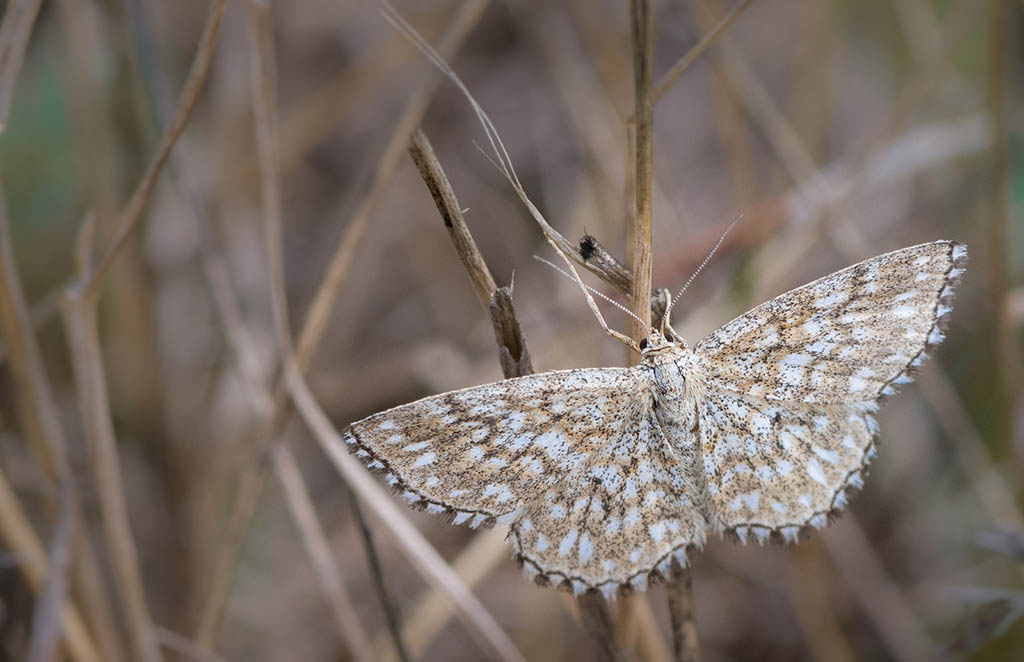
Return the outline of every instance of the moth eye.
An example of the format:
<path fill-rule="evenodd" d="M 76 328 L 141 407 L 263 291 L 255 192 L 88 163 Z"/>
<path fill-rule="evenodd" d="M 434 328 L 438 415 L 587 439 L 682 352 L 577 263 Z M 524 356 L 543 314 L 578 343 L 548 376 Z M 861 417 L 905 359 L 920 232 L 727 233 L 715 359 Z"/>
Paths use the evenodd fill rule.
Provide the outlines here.
<path fill-rule="evenodd" d="M 640 341 L 639 346 L 641 350 L 647 349 L 646 348 L 648 343 L 647 338 L 645 338 Z"/>
<path fill-rule="evenodd" d="M 665 339 L 669 342 L 675 342 L 676 339 L 672 333 L 666 330 L 665 335 Z"/>

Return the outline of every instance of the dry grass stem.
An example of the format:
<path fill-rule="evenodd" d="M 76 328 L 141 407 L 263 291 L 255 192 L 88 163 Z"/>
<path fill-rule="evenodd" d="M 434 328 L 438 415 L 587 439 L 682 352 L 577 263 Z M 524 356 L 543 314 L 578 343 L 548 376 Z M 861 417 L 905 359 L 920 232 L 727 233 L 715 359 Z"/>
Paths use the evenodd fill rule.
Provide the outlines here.
<path fill-rule="evenodd" d="M 71 546 L 76 528 L 77 500 L 70 481 L 70 474 L 66 473 L 62 476 L 60 492 L 59 512 L 48 555 L 46 579 L 33 613 L 32 632 L 28 652 L 26 656 L 27 662 L 48 662 L 54 659 L 61 639 L 61 614 L 68 601 L 68 574 L 70 562 Z"/>
<path fill-rule="evenodd" d="M 204 650 L 193 641 L 178 633 L 156 625 L 155 635 L 160 644 L 165 648 L 171 649 L 183 657 L 198 662 L 228 662 L 226 658 Z"/>
<path fill-rule="evenodd" d="M 291 354 L 291 340 L 285 291 L 282 240 L 282 213 L 275 152 L 277 141 L 276 101 L 271 18 L 269 6 L 264 2 L 248 2 L 247 7 L 247 20 L 252 103 L 258 152 L 264 220 L 264 235 L 270 275 L 271 305 L 276 340 L 283 364 Z M 271 459 L 278 479 L 282 486 L 289 512 L 298 528 L 341 635 L 354 659 L 367 659 L 372 653 L 370 642 L 339 574 L 304 480 L 286 443 L 281 441 L 271 450 Z"/>
<path fill-rule="evenodd" d="M 649 2 L 645 0 L 630 0 L 630 20 L 633 49 L 635 104 L 635 138 L 636 142 L 635 161 L 635 211 L 630 224 L 629 238 L 631 254 L 630 266 L 633 272 L 634 278 L 629 308 L 642 322 L 631 318 L 629 335 L 635 339 L 646 338 L 650 324 L 650 297 L 653 262 L 652 254 L 653 196 L 653 100 L 651 94 L 654 43 L 654 21 Z M 632 356 L 630 361 L 636 364 L 638 357 Z"/>
<path fill-rule="evenodd" d="M 328 600 L 333 617 L 351 658 L 355 660 L 369 660 L 374 657 L 370 640 L 359 619 L 358 611 L 349 597 L 336 566 L 336 561 L 318 521 L 316 511 L 305 482 L 288 446 L 282 442 L 271 451 L 276 475 L 281 485 L 292 518 L 298 528 L 319 580 L 321 588 Z"/>
<path fill-rule="evenodd" d="M 392 648 L 399 662 L 409 662 L 411 658 L 404 640 L 401 625 L 400 611 L 387 587 L 384 569 L 381 563 L 372 531 L 365 513 L 354 493 L 345 484 L 345 492 L 364 547 L 376 590 L 383 609 Z"/>
<path fill-rule="evenodd" d="M 0 185 L 0 331 L 8 346 L 22 431 L 47 476 L 51 478 L 59 489 L 59 522 L 74 521 L 78 526 L 67 525 L 78 553 L 73 561 L 74 585 L 99 636 L 105 655 L 113 660 L 120 660 L 119 648 L 111 626 L 113 620 L 90 539 L 86 534 L 77 499 L 77 491 L 67 456 L 67 441 L 60 419 L 59 409 L 43 364 L 42 354 L 35 337 L 24 296 L 12 247 L 4 193 Z M 56 536 L 53 552 L 63 559 L 65 540 L 60 536 Z M 65 515 L 65 508 L 71 508 L 71 514 Z"/>
<path fill-rule="evenodd" d="M 406 515 L 348 451 L 344 443 L 309 391 L 297 367 L 291 364 L 286 367 L 286 377 L 290 393 L 297 410 L 337 470 L 377 517 L 392 533 L 407 557 L 434 587 L 444 592 L 457 606 L 459 615 L 479 641 L 491 654 L 502 660 L 523 660 L 522 655 L 485 608 L 411 523 Z"/>
<path fill-rule="evenodd" d="M 370 214 L 386 191 L 389 183 L 408 145 L 409 137 L 421 121 L 430 100 L 439 83 L 439 75 L 432 73 L 410 97 L 378 162 L 373 181 L 361 204 L 346 227 L 337 251 L 333 255 L 322 280 L 306 313 L 295 356 L 300 366 L 306 365 L 324 330 L 340 285 L 347 274 L 355 254 L 355 249 L 366 230 Z M 487 0 L 465 0 L 452 17 L 445 32 L 438 41 L 437 50 L 445 58 L 450 58 L 476 25 L 488 4 Z"/>
<path fill-rule="evenodd" d="M 850 591 L 857 599 L 865 616 L 872 624 L 896 659 L 911 661 L 933 659 L 934 655 L 933 647 L 927 640 L 914 608 L 888 575 L 864 532 L 852 514 L 848 514 L 830 533 L 822 539 Z"/>
<path fill-rule="evenodd" d="M 344 231 L 306 312 L 295 350 L 296 362 L 303 367 L 308 364 L 325 328 L 338 291 L 348 272 L 357 249 L 366 231 L 370 215 L 386 190 L 414 128 L 419 124 L 436 84 L 431 82 L 425 84 L 409 98 L 383 153 L 378 161 L 372 186 Z M 196 638 L 200 645 L 209 646 L 216 632 L 231 584 L 231 578 L 239 548 L 260 500 L 267 477 L 267 467 L 257 463 L 247 467 L 242 473 L 238 495 L 233 505 L 225 539 L 217 551 L 212 584 L 203 605 Z M 469 34 L 487 6 L 486 0 L 466 0 L 453 15 L 438 43 L 442 53 L 452 54 Z M 290 401 L 285 398 L 286 391 L 282 380 L 274 390 L 273 410 L 258 447 L 263 448 L 274 440 L 286 419 Z"/>
<path fill-rule="evenodd" d="M 904 88 L 883 121 L 848 159 L 848 169 L 831 189 L 818 180 L 812 193 L 827 195 L 829 202 L 816 217 L 803 217 L 803 226 L 784 251 L 773 251 L 772 263 L 760 285 L 761 294 L 779 287 L 806 258 L 820 236 L 823 227 L 842 217 L 842 211 L 861 190 L 870 171 L 869 164 L 875 155 L 891 143 L 904 123 L 908 120 L 911 112 L 940 79 L 939 74 L 949 66 L 954 47 L 969 33 L 971 12 L 976 8 L 976 3 L 960 2 L 950 12 L 944 22 L 946 36 L 940 51 L 927 60 L 911 78 L 911 83 Z M 784 134 L 795 134 L 779 113 L 776 118 L 781 122 L 777 127 Z M 802 145 L 792 144 L 793 154 L 809 152 Z M 750 108 L 752 119 L 761 124 L 764 117 Z M 840 231 L 846 234 L 851 224 L 840 224 Z"/>
<path fill-rule="evenodd" d="M 752 118 L 756 121 L 790 175 L 801 186 L 815 189 L 821 187 L 817 180 L 817 167 L 799 135 L 786 119 L 730 37 L 724 34 L 714 43 L 716 56 L 714 69 L 736 93 L 746 107 Z M 713 21 L 707 0 L 694 0 L 695 8 L 705 26 Z"/>
<path fill-rule="evenodd" d="M 428 592 L 412 607 L 406 611 L 406 617 L 401 630 L 402 639 L 414 659 L 422 659 L 429 645 L 445 627 L 452 617 L 454 604 L 442 591 L 435 589 Z M 472 588 L 493 572 L 498 565 L 508 561 L 507 527 L 497 527 L 479 532 L 459 553 L 451 563 L 452 569 L 466 586 Z M 391 662 L 395 660 L 387 635 L 381 634 L 375 638 L 374 646 L 380 662 Z"/>
<path fill-rule="evenodd" d="M 226 0 L 213 0 L 189 73 L 184 84 L 178 108 L 170 125 L 166 128 L 154 157 L 129 200 L 118 214 L 114 223 L 114 238 L 95 269 L 83 277 L 83 296 L 87 299 L 95 298 L 100 282 L 141 217 L 150 199 L 162 169 L 179 137 L 183 131 L 203 89 L 213 56 L 221 22 L 227 4 Z"/>
<path fill-rule="evenodd" d="M 0 134 L 6 128 L 12 99 L 22 66 L 25 53 L 35 20 L 41 5 L 41 0 L 11 0 L 7 5 L 2 24 L 0 24 Z"/>
<path fill-rule="evenodd" d="M 37 460 L 48 476 L 54 481 L 68 471 L 67 446 L 63 430 L 59 424 L 58 409 L 44 369 L 42 355 L 34 336 L 14 255 L 7 212 L 6 196 L 0 184 L 0 331 L 6 343 L 12 371 L 16 386 L 15 393 L 23 433 Z"/>
<path fill-rule="evenodd" d="M 993 322 L 994 344 L 1000 351 L 993 357 L 993 394 L 996 400 L 995 416 L 999 443 L 1008 448 L 1018 439 L 1015 428 L 1019 396 L 1020 356 L 1017 350 L 1016 331 L 1008 319 L 1006 301 L 1010 289 L 1007 248 L 1012 242 L 1009 208 L 1009 187 L 1007 115 L 1007 100 L 1005 90 L 1006 66 L 1006 13 L 1004 0 L 989 0 L 987 21 L 988 53 L 986 103 L 991 122 L 992 139 L 988 197 L 989 201 L 988 244 L 989 314 Z"/>
<path fill-rule="evenodd" d="M 37 591 L 41 590 L 46 581 L 49 571 L 46 553 L 4 473 L 0 469 L 0 537 L 6 547 L 14 553 L 30 584 Z M 70 657 L 77 662 L 98 662 L 103 659 L 96 647 L 77 609 L 66 601 L 61 610 L 61 619 L 64 640 Z"/>
<path fill-rule="evenodd" d="M 282 204 L 277 168 L 277 105 L 272 24 L 269 3 L 263 0 L 247 0 L 246 7 L 250 84 L 260 177 L 265 242 L 269 271 L 271 303 L 275 335 L 280 353 L 287 355 L 291 350 L 291 338 L 285 289 L 285 274 L 282 250 Z"/>
<path fill-rule="evenodd" d="M 107 388 L 98 335 L 95 301 L 84 300 L 82 290 L 71 289 L 62 302 L 62 312 L 73 364 L 81 414 L 90 450 L 90 456 L 106 537 L 122 608 L 126 616 L 135 656 L 143 662 L 156 662 L 162 658 L 154 637 L 139 566 L 137 552 L 130 526 L 117 444 L 111 419 Z"/>
<path fill-rule="evenodd" d="M 577 601 L 583 625 L 593 641 L 596 649 L 596 654 L 595 658 L 601 662 L 625 662 L 627 657 L 615 625 L 608 602 L 597 592 L 588 592 L 578 597 Z"/>
<path fill-rule="evenodd" d="M 688 568 L 673 567 L 673 576 L 668 591 L 669 612 L 673 637 L 673 650 L 675 658 L 678 662 L 697 662 L 701 659 L 695 619 L 696 606 L 694 601 L 692 589 L 692 574 Z"/>
<path fill-rule="evenodd" d="M 575 249 L 567 252 L 583 266 L 627 297 L 632 295 L 634 284 L 633 270 L 624 265 L 607 250 L 596 237 L 586 233 L 579 241 Z"/>
<path fill-rule="evenodd" d="M 201 603 L 195 637 L 196 644 L 203 650 L 211 650 L 225 611 L 227 600 L 234 577 L 234 571 L 239 551 L 255 515 L 271 471 L 269 458 L 261 455 L 242 471 L 230 515 L 224 528 L 224 538 L 220 541 L 210 573 L 206 593 Z"/>
<path fill-rule="evenodd" d="M 651 97 L 652 103 L 657 103 L 682 76 L 685 72 L 708 47 L 748 8 L 753 4 L 754 0 L 742 0 L 724 16 L 686 53 L 679 60 L 675 62 L 653 87 L 651 91 Z M 630 120 L 636 120 L 632 116 Z"/>
<path fill-rule="evenodd" d="M 440 164 L 427 137 L 421 128 L 416 128 L 412 134 L 409 152 L 430 192 L 447 231 L 477 295 L 479 302 L 486 312 L 490 309 L 491 294 L 498 288 L 467 226 L 453 189 Z"/>
<path fill-rule="evenodd" d="M 505 378 L 525 376 L 534 372 L 531 357 L 512 302 L 512 291 L 510 287 L 501 287 L 492 293 L 489 304 L 489 312 L 499 352 L 499 359 Z"/>

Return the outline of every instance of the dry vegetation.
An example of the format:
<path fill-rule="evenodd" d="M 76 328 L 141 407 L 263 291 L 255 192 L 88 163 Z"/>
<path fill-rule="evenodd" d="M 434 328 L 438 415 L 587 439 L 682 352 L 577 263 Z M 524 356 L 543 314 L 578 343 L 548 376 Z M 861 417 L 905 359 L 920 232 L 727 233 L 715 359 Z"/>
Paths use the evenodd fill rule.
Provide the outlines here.
<path fill-rule="evenodd" d="M 653 51 L 648 95 L 633 96 L 644 2 L 442 0 L 398 3 L 398 9 L 449 59 L 499 128 L 528 194 L 570 242 L 587 232 L 625 262 L 653 256 L 653 286 L 679 288 L 736 213 L 746 214 L 677 309 L 675 327 L 692 341 L 767 297 L 871 255 L 940 237 L 968 242 L 973 256 L 945 344 L 917 382 L 880 412 L 884 444 L 864 491 L 838 523 L 795 548 L 739 547 L 715 540 L 693 561 L 691 595 L 684 582 L 603 608 L 523 581 L 499 530 L 475 531 L 405 508 L 338 448 L 335 430 L 372 412 L 426 395 L 530 370 L 513 349 L 499 362 L 488 302 L 491 289 L 513 283 L 515 309 L 535 370 L 621 364 L 631 359 L 599 329 L 576 286 L 530 257 L 553 255 L 537 225 L 474 143 L 486 144 L 470 106 L 381 17 L 374 2 L 99 2 L 10 0 L 0 30 L 0 361 L 0 660 L 530 659 L 555 660 L 601 655 L 650 660 L 694 659 L 693 649 L 674 651 L 672 631 L 687 631 L 692 599 L 703 659 L 1012 659 L 1024 652 L 1024 513 L 1021 492 L 1024 428 L 1020 354 L 1024 304 L 1021 3 L 1002 0 L 658 0 L 650 3 Z M 467 275 L 408 147 L 417 126 L 420 156 L 429 141 L 448 179 L 480 254 Z M 640 311 L 647 303 L 590 275 L 592 283 Z M 635 145 L 653 145 L 653 170 L 634 157 Z M 640 112 L 644 97 L 653 105 L 653 142 Z M 646 244 L 640 223 L 653 208 L 653 244 Z M 626 331 L 627 317 L 605 306 L 610 324 Z M 732 8 L 731 25 L 702 41 Z"/>

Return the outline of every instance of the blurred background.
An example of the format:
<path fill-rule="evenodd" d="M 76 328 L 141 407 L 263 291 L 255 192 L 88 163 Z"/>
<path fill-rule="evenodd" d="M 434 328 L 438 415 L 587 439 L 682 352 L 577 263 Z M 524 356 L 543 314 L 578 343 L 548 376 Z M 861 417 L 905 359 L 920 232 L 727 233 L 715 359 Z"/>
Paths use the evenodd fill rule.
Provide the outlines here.
<path fill-rule="evenodd" d="M 536 370 L 627 364 L 621 346 L 603 334 L 574 284 L 531 257 L 554 257 L 512 190 L 476 146 L 487 144 L 467 101 L 382 19 L 374 2 L 228 3 L 210 52 L 209 76 L 141 215 L 99 282 L 96 324 L 103 370 L 75 351 L 74 306 L 59 303 L 83 263 L 101 263 L 174 115 L 212 7 L 209 3 L 7 1 L 0 54 L 17 51 L 17 24 L 30 30 L 19 73 L 0 58 L 0 101 L 11 104 L 0 139 L 0 169 L 13 257 L 53 401 L 39 414 L 65 448 L 66 471 L 33 441 L 32 399 L 12 360 L 32 353 L 4 331 L 0 376 L 0 660 L 50 659 L 62 595 L 72 600 L 101 659 L 132 660 L 146 652 L 131 635 L 144 630 L 165 659 L 397 659 L 359 518 L 365 522 L 411 658 L 477 661 L 498 654 L 444 600 L 389 524 L 361 508 L 304 424 L 274 391 L 280 377 L 265 219 L 279 217 L 283 277 L 290 329 L 299 338 L 328 268 L 327 314 L 310 363 L 307 384 L 336 427 L 415 398 L 502 378 L 493 331 L 407 149 L 410 130 L 420 124 L 432 143 L 498 286 L 513 283 L 516 309 Z M 1020 469 L 1024 455 L 1021 344 L 1024 315 L 1024 188 L 1022 87 L 1024 4 L 1007 0 L 654 0 L 656 83 L 731 10 L 734 20 L 675 82 L 666 83 L 654 109 L 654 286 L 679 288 L 737 213 L 744 217 L 677 307 L 675 326 L 691 343 L 766 298 L 873 255 L 941 238 L 968 242 L 971 260 L 944 343 L 917 380 L 880 411 L 883 444 L 865 488 L 842 519 L 798 546 L 758 548 L 713 541 L 692 561 L 696 620 L 704 659 L 823 660 L 1017 659 L 1024 651 L 1024 531 Z M 628 3 L 607 1 L 405 0 L 395 7 L 445 55 L 498 127 L 527 192 L 552 224 L 571 241 L 588 232 L 625 262 L 632 162 L 626 134 L 634 101 Z M 586 657 L 594 650 L 573 599 L 523 580 L 499 531 L 477 532 L 401 506 L 401 512 L 455 570 L 521 654 L 532 661 Z M 673 659 L 664 587 L 613 605 L 624 647 L 637 660 Z M 261 180 L 261 154 L 275 164 L 276 178 Z M 625 316 L 606 305 L 608 323 L 625 331 Z M 116 503 L 124 504 L 130 532 L 116 527 Z M 56 655 L 87 659 L 63 646 Z"/>

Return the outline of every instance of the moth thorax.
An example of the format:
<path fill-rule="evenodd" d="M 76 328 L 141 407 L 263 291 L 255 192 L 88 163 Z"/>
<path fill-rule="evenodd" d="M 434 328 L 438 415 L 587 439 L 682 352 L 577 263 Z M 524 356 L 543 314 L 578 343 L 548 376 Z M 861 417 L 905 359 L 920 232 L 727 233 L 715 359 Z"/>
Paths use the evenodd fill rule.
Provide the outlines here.
<path fill-rule="evenodd" d="M 651 367 L 653 375 L 653 385 L 662 399 L 671 400 L 681 398 L 686 392 L 686 377 L 679 362 L 675 361 L 656 361 Z"/>

